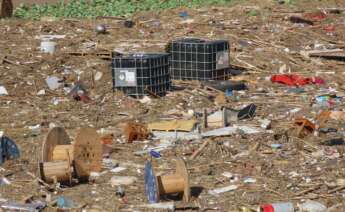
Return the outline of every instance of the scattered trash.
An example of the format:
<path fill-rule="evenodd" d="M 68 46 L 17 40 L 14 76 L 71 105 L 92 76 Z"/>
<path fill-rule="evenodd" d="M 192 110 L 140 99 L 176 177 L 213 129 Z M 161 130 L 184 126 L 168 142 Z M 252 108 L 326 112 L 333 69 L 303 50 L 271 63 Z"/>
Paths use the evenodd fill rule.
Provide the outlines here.
<path fill-rule="evenodd" d="M 0 186 L 3 185 L 10 185 L 11 183 L 7 178 L 3 177 L 1 177 L 0 180 Z"/>
<path fill-rule="evenodd" d="M 119 186 L 118 186 L 115 193 L 116 195 L 122 198 L 125 196 L 125 189 L 123 187 Z"/>
<path fill-rule="evenodd" d="M 52 41 L 45 39 L 44 38 L 41 42 L 40 46 L 40 50 L 44 53 L 54 54 L 55 52 L 56 43 Z"/>
<path fill-rule="evenodd" d="M 335 139 L 330 139 L 322 142 L 323 145 L 331 146 L 340 145 L 344 145 L 344 141 L 343 138 L 333 138 Z"/>
<path fill-rule="evenodd" d="M 255 114 L 257 106 L 253 104 L 251 104 L 247 106 L 242 109 L 238 112 L 238 120 L 249 119 L 253 118 Z"/>
<path fill-rule="evenodd" d="M 210 194 L 216 196 L 220 195 L 219 194 L 231 191 L 234 191 L 238 189 L 238 186 L 236 185 L 232 185 L 228 186 L 221 188 L 210 190 L 207 192 Z"/>
<path fill-rule="evenodd" d="M 39 96 L 45 95 L 46 93 L 44 89 L 42 89 L 38 91 L 37 94 Z"/>
<path fill-rule="evenodd" d="M 309 84 L 316 84 L 320 85 L 321 84 L 325 84 L 325 81 L 322 79 L 318 77 L 307 78 L 294 74 L 284 74 L 282 75 L 274 75 L 271 77 L 271 81 L 274 83 L 279 83 L 284 84 L 290 86 L 303 86 Z"/>
<path fill-rule="evenodd" d="M 149 155 L 155 158 L 160 158 L 161 156 L 161 154 L 159 152 L 152 150 L 149 152 L 151 154 Z"/>
<path fill-rule="evenodd" d="M 34 212 L 38 212 L 45 208 L 46 207 L 46 203 L 41 201 L 34 201 L 31 203 L 24 204 L 13 202 L 8 202 L 0 204 L 0 208 L 1 208 L 7 211 L 14 211 L 12 210 L 18 211 L 16 210 L 23 211 Z"/>
<path fill-rule="evenodd" d="M 295 135 L 300 138 L 302 138 L 308 135 L 313 133 L 316 127 L 315 128 L 315 124 L 314 124 L 307 119 L 303 118 L 296 118 L 294 124 L 297 126 L 296 129 Z"/>
<path fill-rule="evenodd" d="M 4 86 L 0 86 L 0 96 L 7 95 L 8 95 L 8 93 L 5 87 Z"/>
<path fill-rule="evenodd" d="M 84 85 L 80 82 L 78 82 L 72 89 L 69 93 L 70 96 L 77 101 L 81 101 L 85 103 L 89 103 L 91 100 L 91 99 L 88 95 L 87 91 Z"/>
<path fill-rule="evenodd" d="M 181 18 L 185 19 L 189 17 L 189 16 L 188 12 L 184 11 L 182 12 L 180 12 L 179 15 Z"/>
<path fill-rule="evenodd" d="M 201 83 L 205 88 L 206 89 L 214 90 L 219 92 L 223 92 L 236 91 L 246 90 L 248 89 L 244 82 L 230 81 L 206 81 Z"/>
<path fill-rule="evenodd" d="M 54 76 L 50 76 L 46 78 L 46 82 L 50 90 L 55 90 L 61 86 L 60 79 Z"/>
<path fill-rule="evenodd" d="M 150 204 L 140 205 L 137 207 L 146 208 L 153 209 L 157 209 L 166 210 L 175 211 L 175 206 L 174 202 L 165 202 L 161 203 L 152 203 Z"/>
<path fill-rule="evenodd" d="M 98 71 L 97 73 L 96 71 L 96 74 L 94 76 L 95 81 L 98 81 L 102 78 L 103 74 L 103 73 Z"/>
<path fill-rule="evenodd" d="M 212 137 L 229 136 L 235 134 L 257 134 L 262 132 L 263 131 L 259 128 L 244 126 L 239 126 L 235 125 L 230 127 L 220 128 L 204 132 L 205 133 L 200 133 L 188 132 L 190 133 L 182 132 L 162 132 L 156 131 L 152 132 L 155 138 L 159 139 L 172 140 L 178 139 L 183 140 L 192 140 L 210 137 Z"/>
<path fill-rule="evenodd" d="M 307 13 L 306 12 L 303 16 L 310 19 L 314 21 L 322 21 L 327 18 L 327 16 L 325 12 L 323 11 L 316 11 L 318 12 Z"/>
<path fill-rule="evenodd" d="M 299 204 L 299 210 L 305 212 L 325 212 L 327 211 L 327 207 L 324 205 L 316 201 L 311 200 L 307 200 L 307 201 L 301 204 Z"/>
<path fill-rule="evenodd" d="M 105 25 L 103 24 L 97 24 L 95 28 L 95 31 L 100 34 L 105 34 L 107 31 L 107 29 Z"/>
<path fill-rule="evenodd" d="M 130 185 L 136 182 L 137 180 L 137 178 L 133 176 L 114 176 L 110 179 L 110 183 L 112 186 L 129 185 Z"/>
<path fill-rule="evenodd" d="M 1 165 L 7 160 L 12 160 L 20 157 L 20 153 L 16 143 L 9 138 L 1 135 L 0 138 L 0 165 Z"/>
<path fill-rule="evenodd" d="M 143 98 L 139 100 L 141 102 L 139 103 L 145 104 L 149 104 L 153 101 L 152 100 L 150 97 L 146 96 L 143 97 Z"/>
<path fill-rule="evenodd" d="M 261 119 L 263 120 L 259 120 L 260 124 L 261 124 L 260 127 L 264 129 L 270 129 L 271 127 L 271 120 L 265 119 Z"/>
<path fill-rule="evenodd" d="M 334 133 L 338 131 L 336 128 L 320 128 L 317 130 L 321 133 L 326 133 L 324 134 L 330 133 Z"/>
<path fill-rule="evenodd" d="M 118 173 L 123 171 L 127 169 L 124 167 L 117 167 L 110 170 L 110 171 L 114 173 Z"/>
<path fill-rule="evenodd" d="M 135 22 L 134 22 L 130 20 L 125 20 L 124 22 L 124 26 L 128 28 L 131 28 L 135 26 Z"/>
<path fill-rule="evenodd" d="M 256 179 L 250 177 L 246 177 L 243 182 L 248 184 L 252 183 L 256 183 L 257 182 Z"/>
<path fill-rule="evenodd" d="M 281 144 L 271 144 L 270 146 L 274 149 L 281 149 L 283 145 Z"/>
<path fill-rule="evenodd" d="M 314 100 L 316 105 L 318 105 L 320 107 L 328 108 L 332 108 L 337 105 L 341 103 L 342 101 L 342 97 L 339 97 L 335 95 L 319 95 L 321 96 L 317 96 Z"/>
<path fill-rule="evenodd" d="M 59 196 L 56 201 L 56 204 L 58 208 L 65 209 L 69 209 L 78 208 L 78 207 L 74 201 L 68 198 L 63 196 Z"/>
<path fill-rule="evenodd" d="M 314 22 L 306 19 L 302 17 L 298 16 L 290 16 L 289 18 L 290 22 L 295 23 L 301 24 L 314 25 Z"/>
<path fill-rule="evenodd" d="M 293 203 L 289 202 L 283 202 L 281 203 L 277 203 L 264 205 L 260 207 L 261 211 L 262 212 L 295 212 Z"/>

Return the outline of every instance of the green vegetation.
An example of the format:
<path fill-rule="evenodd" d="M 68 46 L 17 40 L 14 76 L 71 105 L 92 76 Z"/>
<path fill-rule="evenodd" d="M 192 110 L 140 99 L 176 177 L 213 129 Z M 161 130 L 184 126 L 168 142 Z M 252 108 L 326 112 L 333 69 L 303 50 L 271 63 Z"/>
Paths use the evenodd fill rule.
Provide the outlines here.
<path fill-rule="evenodd" d="M 135 12 L 152 10 L 155 11 L 180 7 L 193 7 L 218 4 L 219 5 L 229 3 L 236 0 L 71 0 L 66 3 L 62 1 L 58 4 L 54 5 L 49 4 L 41 5 L 34 5 L 30 7 L 21 6 L 15 10 L 15 16 L 19 18 L 30 19 L 38 19 L 43 16 L 66 17 L 70 17 L 79 18 L 83 17 L 112 16 L 129 16 Z"/>

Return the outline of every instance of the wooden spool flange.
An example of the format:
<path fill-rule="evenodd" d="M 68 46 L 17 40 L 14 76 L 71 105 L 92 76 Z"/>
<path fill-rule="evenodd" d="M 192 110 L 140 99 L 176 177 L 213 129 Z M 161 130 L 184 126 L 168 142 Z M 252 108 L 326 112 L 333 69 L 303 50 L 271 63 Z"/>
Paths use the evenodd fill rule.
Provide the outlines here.
<path fill-rule="evenodd" d="M 58 160 L 68 160 L 69 158 L 66 151 L 67 150 L 69 151 L 70 159 L 73 160 L 72 152 L 70 152 L 72 147 L 70 138 L 64 129 L 65 128 L 59 127 L 55 127 L 48 132 L 48 134 L 43 143 L 42 150 L 42 162 L 48 162 Z M 60 145 L 64 145 L 65 149 L 64 151 L 60 149 Z M 54 157 L 55 154 L 55 159 Z"/>
<path fill-rule="evenodd" d="M 102 147 L 101 143 L 100 138 L 96 130 L 92 128 L 83 128 L 79 130 L 79 131 L 76 137 L 73 150 L 73 155 L 75 167 L 76 174 L 78 178 L 84 178 L 89 176 L 91 172 L 98 172 L 101 170 L 102 160 Z"/>
<path fill-rule="evenodd" d="M 49 131 L 43 143 L 42 150 L 42 160 L 39 164 L 40 175 L 42 179 L 48 183 L 61 182 L 67 182 L 71 183 L 72 177 L 72 170 L 71 165 L 73 158 L 72 151 L 73 147 L 71 143 L 70 139 L 64 128 L 60 127 L 55 127 Z"/>
<path fill-rule="evenodd" d="M 145 175 L 144 173 L 145 181 L 145 190 L 147 198 L 150 203 L 156 203 L 160 201 L 160 196 L 168 194 L 183 193 L 183 201 L 188 202 L 191 196 L 189 178 L 188 172 L 185 163 L 182 159 L 178 158 L 176 161 L 176 169 L 175 173 L 170 175 L 156 176 L 155 175 L 150 161 L 147 161 L 145 165 Z"/>

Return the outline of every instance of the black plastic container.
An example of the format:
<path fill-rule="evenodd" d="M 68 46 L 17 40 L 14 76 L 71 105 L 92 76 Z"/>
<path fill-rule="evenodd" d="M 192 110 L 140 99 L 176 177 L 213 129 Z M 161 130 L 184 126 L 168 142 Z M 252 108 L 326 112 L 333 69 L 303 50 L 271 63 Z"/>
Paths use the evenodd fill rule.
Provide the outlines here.
<path fill-rule="evenodd" d="M 229 42 L 225 40 L 221 40 L 209 41 L 198 39 L 190 38 L 183 39 L 172 41 L 167 51 L 172 55 L 170 61 L 171 65 L 170 70 L 172 79 L 185 80 L 223 80 L 227 79 L 230 75 L 229 66 Z"/>
<path fill-rule="evenodd" d="M 169 89 L 170 91 L 171 82 L 169 68 L 169 54 L 145 54 L 136 54 L 118 55 L 115 51 L 112 55 L 112 70 L 113 86 L 113 90 L 120 90 L 129 96 L 138 97 L 152 93 L 158 96 L 164 96 Z"/>

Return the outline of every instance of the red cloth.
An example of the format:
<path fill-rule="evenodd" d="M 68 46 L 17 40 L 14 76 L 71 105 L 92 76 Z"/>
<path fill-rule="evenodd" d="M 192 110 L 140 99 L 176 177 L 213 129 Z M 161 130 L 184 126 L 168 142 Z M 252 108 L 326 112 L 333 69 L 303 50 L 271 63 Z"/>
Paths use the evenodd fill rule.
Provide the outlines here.
<path fill-rule="evenodd" d="M 323 79 L 318 77 L 307 78 L 294 74 L 284 74 L 280 75 L 274 75 L 271 77 L 271 81 L 275 83 L 279 83 L 284 84 L 290 86 L 303 86 L 307 84 L 323 84 L 325 83 Z"/>
<path fill-rule="evenodd" d="M 261 205 L 261 210 L 264 212 L 275 212 L 275 211 L 272 205 L 263 205 L 262 207 Z"/>

